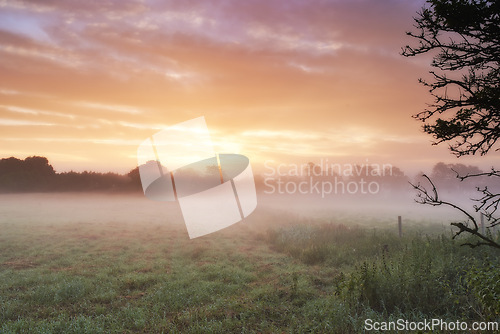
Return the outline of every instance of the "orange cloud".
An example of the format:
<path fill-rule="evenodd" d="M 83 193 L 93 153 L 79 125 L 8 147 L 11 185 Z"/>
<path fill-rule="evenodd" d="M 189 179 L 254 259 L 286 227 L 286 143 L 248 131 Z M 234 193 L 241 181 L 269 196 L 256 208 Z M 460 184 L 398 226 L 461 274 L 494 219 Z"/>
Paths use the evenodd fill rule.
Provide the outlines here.
<path fill-rule="evenodd" d="M 0 3 L 0 94 L 0 156 L 46 155 L 58 169 L 85 169 L 126 171 L 134 166 L 136 145 L 162 127 L 204 115 L 219 150 L 231 150 L 248 155 L 257 163 L 267 159 L 300 161 L 328 156 L 345 159 L 374 156 L 405 167 L 453 158 L 444 148 L 432 148 L 411 115 L 423 109 L 430 99 L 425 89 L 417 83 L 417 78 L 426 74 L 428 62 L 407 60 L 399 55 L 400 47 L 408 43 L 405 31 L 411 29 L 413 16 L 424 1 L 359 0 L 271 2 L 267 1 L 238 2 L 222 1 L 113 1 L 109 2 L 49 1 L 37 4 L 27 1 L 4 1 Z"/>

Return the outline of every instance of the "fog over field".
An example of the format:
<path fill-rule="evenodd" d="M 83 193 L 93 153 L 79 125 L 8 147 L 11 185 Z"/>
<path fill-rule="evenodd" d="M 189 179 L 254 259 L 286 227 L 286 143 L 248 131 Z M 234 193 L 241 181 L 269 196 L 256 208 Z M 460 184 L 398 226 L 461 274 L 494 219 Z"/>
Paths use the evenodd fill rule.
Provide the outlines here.
<path fill-rule="evenodd" d="M 410 190 L 407 195 L 389 196 L 374 196 L 326 197 L 299 195 L 274 195 L 258 194 L 258 203 L 256 211 L 237 225 L 244 225 L 249 229 L 264 230 L 285 224 L 304 223 L 318 221 L 384 228 L 396 226 L 397 216 L 402 216 L 404 221 L 411 221 L 412 226 L 424 230 L 429 224 L 448 228 L 449 222 L 463 218 L 457 211 L 444 207 L 436 208 L 416 203 Z M 28 194 L 0 194 L 0 224 L 64 224 L 86 225 L 89 227 L 94 224 L 121 225 L 134 224 L 145 228 L 158 225 L 183 227 L 184 223 L 180 209 L 176 202 L 163 202 L 151 201 L 141 194 L 79 193 L 32 193 Z"/>
<path fill-rule="evenodd" d="M 155 0 L 51 1 L 0 0 L 0 333 L 115 334 L 148 333 L 313 333 L 346 334 L 394 332 L 456 333 L 500 333 L 500 37 L 500 0 L 425 0 L 159 1 Z"/>
<path fill-rule="evenodd" d="M 493 318 L 495 304 L 476 296 L 481 287 L 466 280 L 480 274 L 493 286 L 498 283 L 489 261 L 498 261 L 497 254 L 486 248 L 471 252 L 469 248 L 460 246 L 467 238 L 452 240 L 449 222 L 463 217 L 449 209 L 428 207 L 414 203 L 410 190 L 396 195 L 336 196 L 275 195 L 257 194 L 257 209 L 242 221 L 213 233 L 190 240 L 178 202 L 155 202 L 138 193 L 33 193 L 0 195 L 0 332 L 128 333 L 237 333 L 248 327 L 248 332 L 263 333 L 289 332 L 358 333 L 368 319 L 384 321 L 388 313 L 378 313 L 382 306 L 397 317 L 414 322 L 424 318 L 461 319 L 481 320 Z M 398 235 L 397 218 L 403 216 L 403 236 Z M 479 316 L 467 306 L 473 304 L 485 308 Z M 458 298 L 466 299 L 466 303 L 453 303 Z"/>

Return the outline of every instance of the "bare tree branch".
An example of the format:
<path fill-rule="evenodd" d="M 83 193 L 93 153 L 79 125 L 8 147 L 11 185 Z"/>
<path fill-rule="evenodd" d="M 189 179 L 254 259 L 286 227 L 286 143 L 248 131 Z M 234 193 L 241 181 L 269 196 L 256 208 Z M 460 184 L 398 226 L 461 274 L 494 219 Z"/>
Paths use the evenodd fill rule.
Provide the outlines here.
<path fill-rule="evenodd" d="M 435 185 L 429 177 L 425 174 L 421 175 L 426 179 L 432 188 L 430 192 L 423 186 L 420 183 L 414 184 L 410 182 L 410 185 L 418 192 L 416 202 L 433 206 L 440 206 L 442 205 L 451 207 L 459 211 L 469 219 L 465 223 L 461 222 L 453 223 L 450 224 L 460 229 L 455 233 L 454 238 L 465 232 L 466 232 L 479 238 L 482 240 L 474 244 L 468 243 L 462 245 L 467 245 L 473 248 L 482 245 L 487 245 L 496 248 L 500 248 L 500 244 L 491 238 L 480 233 L 476 219 L 468 212 L 462 208 L 450 202 L 441 200 L 439 197 L 437 189 Z M 472 229 L 468 224 L 469 220 L 473 225 Z"/>

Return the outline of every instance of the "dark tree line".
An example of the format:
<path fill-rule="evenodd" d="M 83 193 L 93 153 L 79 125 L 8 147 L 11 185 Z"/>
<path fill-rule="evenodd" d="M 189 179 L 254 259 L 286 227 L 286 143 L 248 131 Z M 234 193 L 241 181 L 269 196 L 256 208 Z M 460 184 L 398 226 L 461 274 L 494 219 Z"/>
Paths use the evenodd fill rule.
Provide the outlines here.
<path fill-rule="evenodd" d="M 113 173 L 101 173 L 85 171 L 80 173 L 72 171 L 60 173 L 56 173 L 46 157 L 33 156 L 23 160 L 12 157 L 0 160 L 0 192 L 45 192 L 68 191 L 114 191 L 119 192 L 142 191 L 138 166 L 125 175 Z M 406 191 L 409 179 L 400 168 L 393 167 L 390 173 L 386 171 L 380 175 L 374 175 L 364 169 L 372 167 L 359 167 L 360 175 L 347 176 L 343 177 L 334 173 L 327 173 L 321 170 L 319 177 L 311 173 L 295 177 L 291 176 L 282 177 L 282 181 L 300 182 L 311 176 L 314 181 L 331 181 L 335 176 L 344 182 L 359 181 L 362 177 L 366 182 L 375 181 L 381 185 L 381 191 L 391 193 L 401 191 Z M 455 172 L 465 175 L 485 173 L 476 166 L 468 166 L 461 164 L 447 164 L 440 162 L 435 165 L 430 175 L 434 181 L 441 189 L 453 192 L 470 192 L 476 188 L 458 180 Z M 261 192 L 265 190 L 264 179 L 261 175 L 256 175 L 255 180 L 257 191 Z"/>
<path fill-rule="evenodd" d="M 81 173 L 71 171 L 71 172 L 56 173 L 46 157 L 34 156 L 23 160 L 12 157 L 0 160 L 0 192 L 41 192 L 64 191 L 141 191 L 141 185 L 137 167 L 125 175 L 113 173 L 104 173 L 90 172 L 86 171 Z"/>

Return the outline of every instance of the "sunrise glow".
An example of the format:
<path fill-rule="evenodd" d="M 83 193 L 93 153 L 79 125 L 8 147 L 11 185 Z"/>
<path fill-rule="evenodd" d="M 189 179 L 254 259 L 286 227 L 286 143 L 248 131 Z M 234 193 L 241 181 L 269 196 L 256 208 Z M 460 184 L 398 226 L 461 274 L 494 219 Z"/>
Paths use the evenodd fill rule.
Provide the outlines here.
<path fill-rule="evenodd" d="M 410 117 L 432 101 L 426 90 L 416 81 L 428 71 L 429 61 L 404 58 L 400 55 L 401 47 L 410 42 L 404 32 L 411 29 L 412 17 L 423 1 L 342 1 L 309 5 L 307 1 L 289 2 L 254 1 L 249 3 L 223 2 L 153 2 L 131 1 L 117 2 L 112 6 L 99 2 L 48 2 L 0 1 L 0 157 L 46 155 L 57 171 L 88 170 L 126 172 L 136 166 L 136 146 L 158 130 L 196 117 L 205 116 L 217 152 L 243 153 L 258 165 L 269 159 L 286 162 L 300 162 L 329 157 L 341 163 L 369 159 L 391 163 L 415 170 L 428 167 L 437 161 L 456 161 L 445 147 L 430 147 L 431 138 L 421 132 L 420 124 Z M 481 163 L 488 165 L 492 161 L 484 158 Z"/>

